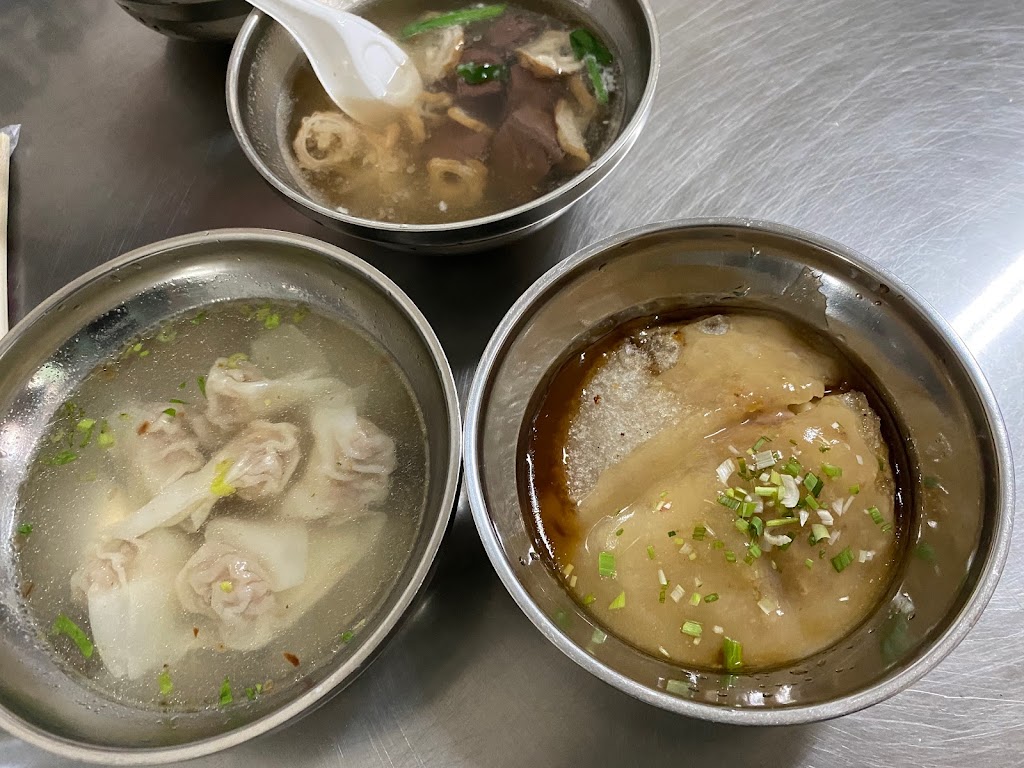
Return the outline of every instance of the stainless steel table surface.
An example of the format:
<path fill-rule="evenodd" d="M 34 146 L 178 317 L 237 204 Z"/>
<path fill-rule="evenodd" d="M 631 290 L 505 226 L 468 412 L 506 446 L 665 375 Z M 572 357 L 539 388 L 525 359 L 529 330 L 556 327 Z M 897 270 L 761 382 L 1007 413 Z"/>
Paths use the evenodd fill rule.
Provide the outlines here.
<path fill-rule="evenodd" d="M 654 114 L 634 151 L 601 188 L 561 222 L 513 248 L 471 256 L 427 258 L 388 253 L 338 239 L 277 199 L 243 157 L 228 126 L 222 95 L 227 50 L 166 40 L 131 20 L 109 0 L 4 0 L 0 5 L 0 122 L 25 126 L 13 163 L 10 278 L 14 320 L 72 278 L 121 252 L 167 236 L 214 227 L 257 226 L 298 231 L 348 246 L 395 278 L 434 323 L 464 390 L 486 340 L 515 297 L 562 255 L 627 227 L 675 217 L 721 215 L 760 217 L 803 227 L 846 243 L 895 272 L 950 319 L 974 349 L 994 388 L 1018 453 L 1024 436 L 1024 6 L 1020 0 L 657 0 L 665 59 Z M 330 703 L 292 726 L 195 766 L 600 766 L 607 765 L 850 766 L 1020 766 L 1024 761 L 1024 525 L 1018 525 L 1008 568 L 982 621 L 955 653 L 912 689 L 867 711 L 827 723 L 798 727 L 750 729 L 689 721 L 639 703 L 594 679 L 554 650 L 519 612 L 489 567 L 463 500 L 429 594 L 405 628 L 368 672 Z M 0 766 L 68 765 L 0 734 Z M 1024 472 L 1018 472 L 1017 493 L 1024 502 Z"/>

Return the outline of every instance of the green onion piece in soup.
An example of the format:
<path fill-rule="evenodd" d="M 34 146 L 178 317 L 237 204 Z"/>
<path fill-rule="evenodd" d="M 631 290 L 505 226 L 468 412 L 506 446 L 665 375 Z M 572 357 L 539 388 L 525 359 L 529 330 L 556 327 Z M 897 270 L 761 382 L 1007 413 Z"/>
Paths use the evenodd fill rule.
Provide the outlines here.
<path fill-rule="evenodd" d="M 32 524 L 27 523 L 23 523 L 18 526 L 16 530 L 17 534 L 25 537 L 29 536 L 32 532 L 33 528 Z"/>
<path fill-rule="evenodd" d="M 57 635 L 63 634 L 70 638 L 76 645 L 83 656 L 87 659 L 91 658 L 94 648 L 93 644 L 85 632 L 72 620 L 64 614 L 59 614 L 53 625 L 52 632 Z"/>
<path fill-rule="evenodd" d="M 597 63 L 603 66 L 609 66 L 613 61 L 613 56 L 599 38 L 586 29 L 580 28 L 570 33 L 570 43 L 577 60 L 582 60 L 587 54 L 592 55 Z"/>
<path fill-rule="evenodd" d="M 604 105 L 608 103 L 608 92 L 603 77 L 602 71 L 594 56 L 588 54 L 583 60 L 589 78 L 594 91 L 595 98 L 600 104 Z"/>
<path fill-rule="evenodd" d="M 484 83 L 495 80 L 504 80 L 507 76 L 507 68 L 501 64 L 492 64 L 484 63 L 480 64 L 469 62 L 470 63 L 461 64 L 456 67 L 457 74 L 468 84 L 475 85 Z"/>
<path fill-rule="evenodd" d="M 728 637 L 723 637 L 723 649 L 724 664 L 726 669 L 733 670 L 742 667 L 742 644 Z"/>
<path fill-rule="evenodd" d="M 221 708 L 230 705 L 233 701 L 233 696 L 230 681 L 228 677 L 225 677 L 220 687 L 218 704 Z"/>
<path fill-rule="evenodd" d="M 504 13 L 507 6 L 503 4 L 494 4 L 457 10 L 412 23 L 404 27 L 400 32 L 402 38 L 409 38 L 434 29 L 467 24 L 496 18 Z"/>
<path fill-rule="evenodd" d="M 165 667 L 158 676 L 158 683 L 161 696 L 166 698 L 173 692 L 174 686 L 167 668 Z"/>

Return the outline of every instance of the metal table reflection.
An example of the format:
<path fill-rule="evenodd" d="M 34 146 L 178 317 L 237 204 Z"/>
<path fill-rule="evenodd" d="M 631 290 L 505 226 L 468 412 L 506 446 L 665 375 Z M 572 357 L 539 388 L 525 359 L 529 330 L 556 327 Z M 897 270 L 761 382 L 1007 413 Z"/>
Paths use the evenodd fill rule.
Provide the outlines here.
<path fill-rule="evenodd" d="M 0 122 L 25 125 L 13 165 L 10 238 L 12 319 L 18 319 L 63 283 L 121 252 L 167 236 L 214 227 L 261 226 L 295 231 L 338 243 L 371 261 L 399 282 L 435 326 L 464 389 L 486 340 L 509 305 L 544 269 L 582 245 L 634 225 L 683 216 L 741 215 L 785 222 L 842 241 L 897 273 L 950 318 L 978 356 L 1000 401 L 1013 443 L 1024 443 L 1024 7 L 1014 0 L 885 2 L 714 0 L 656 0 L 665 56 L 655 111 L 635 150 L 596 193 L 556 225 L 511 248 L 470 256 L 423 258 L 384 252 L 334 236 L 278 200 L 245 161 L 228 127 L 222 92 L 227 49 L 166 40 L 132 21 L 109 0 L 9 0 L 0 7 Z M 1024 749 L 1024 603 L 1024 547 L 1018 532 L 1007 570 L 985 617 L 955 654 L 911 690 L 868 711 L 828 723 L 779 729 L 744 729 L 685 720 L 638 703 L 592 678 L 551 647 L 520 613 L 490 570 L 463 502 L 425 602 L 374 666 L 339 697 L 293 726 L 194 766 L 367 766 L 674 765 L 682 761 L 734 766 L 843 764 L 863 766 L 1018 766 Z M 0 734 L 0 766 L 70 765 Z"/>

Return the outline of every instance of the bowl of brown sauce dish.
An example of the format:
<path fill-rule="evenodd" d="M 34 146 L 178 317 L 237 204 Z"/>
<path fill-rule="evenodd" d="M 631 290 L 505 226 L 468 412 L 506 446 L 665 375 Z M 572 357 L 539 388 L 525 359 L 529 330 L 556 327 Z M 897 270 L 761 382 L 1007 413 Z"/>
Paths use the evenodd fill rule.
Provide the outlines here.
<path fill-rule="evenodd" d="M 744 724 L 790 724 L 843 716 L 896 694 L 938 664 L 974 626 L 994 589 L 1007 555 L 1012 521 L 1012 469 L 1006 433 L 991 392 L 968 350 L 936 312 L 890 275 L 836 243 L 788 227 L 742 220 L 701 220 L 658 225 L 617 236 L 570 257 L 538 280 L 506 315 L 485 352 L 469 397 L 465 444 L 466 478 L 475 520 L 491 562 L 514 599 L 542 633 L 577 664 L 638 699 L 687 716 Z"/>
<path fill-rule="evenodd" d="M 632 148 L 650 112 L 659 65 L 659 44 L 653 13 L 646 0 L 620 0 L 597 4 L 574 0 L 467 5 L 444 0 L 409 0 L 397 4 L 372 0 L 341 4 L 378 25 L 404 46 L 418 70 L 425 88 L 415 104 L 384 125 L 364 126 L 350 119 L 326 96 L 300 48 L 285 30 L 269 18 L 254 11 L 237 37 L 228 70 L 226 93 L 231 125 L 248 160 L 285 199 L 320 223 L 353 236 L 405 250 L 468 251 L 492 247 L 524 235 L 554 220 L 605 178 Z"/>

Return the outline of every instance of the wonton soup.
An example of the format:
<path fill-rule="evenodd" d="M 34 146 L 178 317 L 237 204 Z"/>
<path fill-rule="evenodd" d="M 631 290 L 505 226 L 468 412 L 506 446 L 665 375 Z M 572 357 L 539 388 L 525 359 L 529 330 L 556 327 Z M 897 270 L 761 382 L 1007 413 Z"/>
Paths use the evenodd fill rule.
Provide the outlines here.
<path fill-rule="evenodd" d="M 555 374 L 538 407 L 528 436 L 524 475 L 538 545 L 576 600 L 608 631 L 653 656 L 709 669 L 764 669 L 798 661 L 832 645 L 854 630 L 884 598 L 901 550 L 900 461 L 889 450 L 884 412 L 848 361 L 829 343 L 769 315 L 734 313 L 687 321 L 655 318 L 628 324 L 574 356 Z"/>
<path fill-rule="evenodd" d="M 296 306 L 229 303 L 170 322 L 137 340 L 118 357 L 94 370 L 55 415 L 18 497 L 17 543 L 22 592 L 29 612 L 66 669 L 109 697 L 138 706 L 188 710 L 245 705 L 248 700 L 282 693 L 344 650 L 387 596 L 406 564 L 425 504 L 426 436 L 421 414 L 403 374 L 387 354 L 359 332 Z"/>
<path fill-rule="evenodd" d="M 416 224 L 448 223 L 490 215 L 530 201 L 553 190 L 588 166 L 618 135 L 623 115 L 618 54 L 608 48 L 608 37 L 588 23 L 546 4 L 526 7 L 512 4 L 461 6 L 442 1 L 405 4 L 372 3 L 364 15 L 394 37 L 408 51 L 420 74 L 425 88 L 416 105 L 387 126 L 365 127 L 338 111 L 306 63 L 296 71 L 279 106 L 280 139 L 294 177 L 315 200 L 344 213 L 385 222 Z"/>

